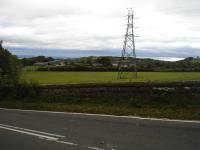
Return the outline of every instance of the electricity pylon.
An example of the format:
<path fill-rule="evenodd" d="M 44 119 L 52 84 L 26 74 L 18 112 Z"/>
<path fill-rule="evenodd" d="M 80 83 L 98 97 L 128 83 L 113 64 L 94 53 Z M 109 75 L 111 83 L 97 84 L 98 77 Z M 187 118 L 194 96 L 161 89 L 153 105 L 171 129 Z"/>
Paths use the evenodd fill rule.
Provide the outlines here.
<path fill-rule="evenodd" d="M 118 64 L 118 79 L 129 78 L 137 78 L 136 58 L 135 47 L 135 43 L 134 26 L 134 16 L 132 8 L 128 9 L 128 19 L 126 31 L 123 47 L 122 51 L 122 55 L 120 60 Z"/>

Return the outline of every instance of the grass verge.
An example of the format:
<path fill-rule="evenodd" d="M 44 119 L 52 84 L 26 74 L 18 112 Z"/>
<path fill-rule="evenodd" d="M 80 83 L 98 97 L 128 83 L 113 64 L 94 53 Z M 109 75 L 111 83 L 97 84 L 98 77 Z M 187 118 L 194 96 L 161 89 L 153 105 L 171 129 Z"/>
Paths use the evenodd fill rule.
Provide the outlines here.
<path fill-rule="evenodd" d="M 174 87 L 177 87 L 172 90 L 153 89 L 154 86 L 149 84 L 135 87 L 129 86 L 124 87 L 119 85 L 110 87 L 93 85 L 82 86 L 40 86 L 33 84 L 23 84 L 12 86 L 6 86 L 0 88 L 0 107 L 6 108 L 25 109 L 45 110 L 58 111 L 74 112 L 85 113 L 106 114 L 117 115 L 129 115 L 145 117 L 165 118 L 174 119 L 200 120 L 200 99 L 199 84 L 195 84 L 190 87 L 186 84 L 178 88 L 175 83 Z"/>
<path fill-rule="evenodd" d="M 106 103 L 78 102 L 54 102 L 40 101 L 36 102 L 32 101 L 9 100 L 3 100 L 5 101 L 0 101 L 0 107 L 6 108 L 23 109 L 45 110 L 54 111 L 72 112 L 85 113 L 105 114 L 116 115 L 128 115 L 146 117 L 164 118 L 175 119 L 197 120 L 200 120 L 200 105 L 188 105 L 178 106 L 174 104 L 168 104 L 164 105 L 158 104 L 159 102 L 152 104 L 148 103 L 144 103 L 139 105 L 131 104 L 114 104 L 110 103 L 110 104 Z"/>

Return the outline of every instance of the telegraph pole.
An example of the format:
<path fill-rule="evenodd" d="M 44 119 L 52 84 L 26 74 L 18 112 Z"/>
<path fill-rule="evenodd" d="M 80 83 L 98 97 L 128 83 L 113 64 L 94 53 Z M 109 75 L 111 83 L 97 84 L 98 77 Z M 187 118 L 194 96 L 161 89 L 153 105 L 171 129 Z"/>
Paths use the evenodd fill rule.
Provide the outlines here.
<path fill-rule="evenodd" d="M 134 16 L 133 11 L 130 7 L 128 10 L 127 23 L 126 32 L 123 47 L 121 56 L 120 60 L 118 64 L 118 79 L 131 78 L 137 78 L 137 70 L 136 59 L 135 46 L 135 42 L 134 25 Z"/>

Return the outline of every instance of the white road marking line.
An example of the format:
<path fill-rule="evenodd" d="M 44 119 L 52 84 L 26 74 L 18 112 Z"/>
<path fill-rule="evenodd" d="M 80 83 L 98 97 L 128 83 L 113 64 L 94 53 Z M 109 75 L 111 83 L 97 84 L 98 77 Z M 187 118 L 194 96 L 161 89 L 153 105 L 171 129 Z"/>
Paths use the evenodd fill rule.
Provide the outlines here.
<path fill-rule="evenodd" d="M 27 129 L 13 126 L 10 125 L 0 124 L 0 126 L 2 126 L 15 129 L 24 131 L 28 131 L 29 132 L 41 134 L 51 136 L 60 138 L 64 138 L 65 136 L 60 135 L 51 133 L 43 132 L 35 130 Z"/>
<path fill-rule="evenodd" d="M 56 142 L 69 145 L 76 146 L 77 146 L 79 145 L 71 142 L 61 141 L 57 140 Z"/>
<path fill-rule="evenodd" d="M 88 149 L 95 150 L 105 150 L 100 148 L 95 147 L 87 147 Z"/>
<path fill-rule="evenodd" d="M 0 129 L 1 129 L 17 132 L 23 134 L 32 135 L 30 136 L 35 136 L 41 139 L 45 139 L 49 141 L 53 141 L 59 143 L 68 145 L 73 146 L 78 146 L 78 144 L 70 142 L 64 141 L 59 140 L 59 137 L 62 138 L 66 137 L 61 135 L 55 134 L 44 132 L 33 130 L 17 127 L 9 125 L 4 124 L 0 124 Z M 97 150 L 103 150 L 105 149 L 101 149 L 96 147 L 88 147 L 88 149 Z M 48 135 L 52 135 L 53 136 L 48 136 Z"/>
<path fill-rule="evenodd" d="M 49 141 L 55 141 L 55 142 L 69 145 L 74 146 L 76 146 L 79 145 L 71 142 L 63 141 L 59 141 L 59 137 L 62 138 L 66 137 L 64 136 L 55 134 L 43 132 L 34 130 L 27 129 L 13 126 L 10 125 L 0 124 L 0 129 L 3 129 L 11 131 L 18 132 L 24 134 L 30 135 L 32 136 L 36 136 L 41 139 L 45 139 Z M 48 136 L 48 135 L 52 135 L 53 136 Z"/>
<path fill-rule="evenodd" d="M 3 129 L 11 131 L 18 132 L 24 134 L 35 136 L 37 136 L 37 137 L 46 139 L 55 141 L 59 139 L 58 138 L 44 135 L 39 134 L 26 131 L 24 131 L 20 130 L 7 127 L 1 126 L 0 124 L 0 128 Z"/>
<path fill-rule="evenodd" d="M 200 121 L 196 120 L 181 120 L 175 119 L 159 118 L 147 118 L 136 116 L 121 116 L 113 115 L 101 114 L 97 114 L 81 113 L 65 112 L 48 111 L 42 111 L 34 110 L 30 110 L 14 109 L 0 108 L 0 110 L 14 110 L 16 111 L 31 112 L 46 113 L 61 114 L 78 115 L 89 116 L 106 117 L 119 118 L 135 119 L 142 120 L 158 121 L 169 122 L 189 123 L 195 123 L 200 124 Z"/>

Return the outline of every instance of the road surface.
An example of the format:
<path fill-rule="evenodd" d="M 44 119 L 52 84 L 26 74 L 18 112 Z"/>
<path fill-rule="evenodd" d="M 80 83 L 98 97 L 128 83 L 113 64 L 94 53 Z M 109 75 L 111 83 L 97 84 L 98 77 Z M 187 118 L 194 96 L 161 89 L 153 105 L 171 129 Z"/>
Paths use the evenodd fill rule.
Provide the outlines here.
<path fill-rule="evenodd" d="M 84 114 L 60 113 L 33 111 L 13 110 L 0 108 L 0 150 L 200 150 L 200 122 L 171 121 L 151 119 L 136 118 L 108 116 L 104 116 Z"/>

